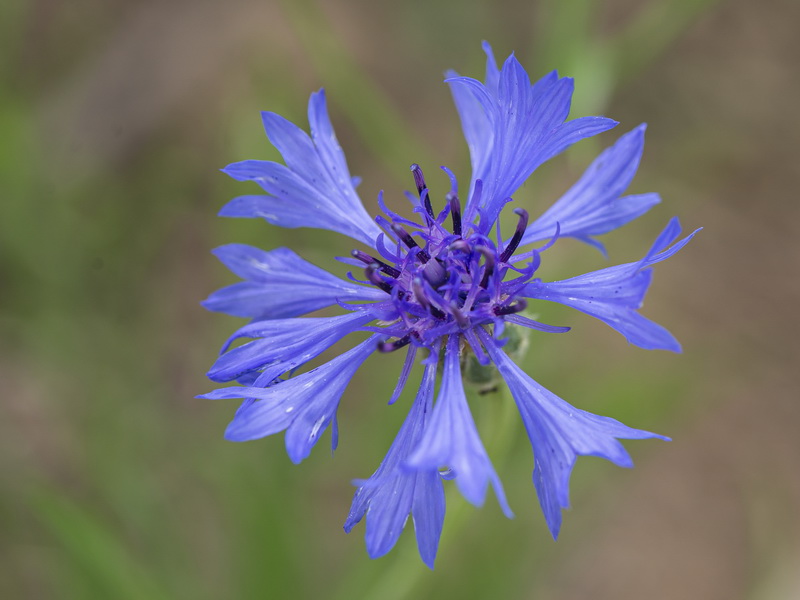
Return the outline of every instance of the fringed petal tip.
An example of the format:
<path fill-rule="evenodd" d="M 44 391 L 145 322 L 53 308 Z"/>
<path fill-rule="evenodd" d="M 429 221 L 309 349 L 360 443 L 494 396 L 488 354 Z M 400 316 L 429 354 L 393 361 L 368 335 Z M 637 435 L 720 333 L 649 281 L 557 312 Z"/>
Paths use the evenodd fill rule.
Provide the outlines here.
<path fill-rule="evenodd" d="M 435 470 L 409 471 L 400 468 L 410 450 L 417 444 L 429 418 L 433 396 L 437 362 L 426 367 L 417 395 L 402 426 L 385 457 L 378 468 L 368 480 L 359 480 L 354 482 L 358 487 L 354 495 L 352 504 L 343 529 L 349 533 L 357 523 L 366 518 L 365 540 L 368 554 L 372 558 L 383 556 L 393 548 L 406 525 L 409 515 L 412 516 L 420 556 L 429 569 L 433 567 L 443 523 L 445 508 L 443 486 Z"/>
<path fill-rule="evenodd" d="M 593 245 L 604 252 L 602 245 L 591 237 L 607 233 L 622 226 L 644 214 L 661 199 L 655 194 L 623 195 L 636 173 L 643 152 L 645 124 L 643 124 L 620 137 L 615 144 L 603 151 L 591 164 L 576 183 L 556 202 L 529 226 L 523 239 L 523 243 L 530 243 L 546 238 L 552 230 L 556 221 L 562 224 L 562 235 L 576 238 Z"/>
<path fill-rule="evenodd" d="M 324 89 L 310 95 L 308 106 L 308 116 L 311 135 L 277 113 L 265 111 L 260 114 L 267 138 L 281 154 L 284 164 L 260 160 L 248 160 L 230 164 L 221 170 L 238 181 L 254 180 L 270 195 L 261 198 L 256 209 L 235 204 L 224 207 L 222 216 L 264 217 L 270 223 L 287 228 L 310 227 L 335 231 L 348 236 L 372 247 L 380 230 L 372 221 L 355 190 L 358 180 L 350 175 L 346 161 L 329 118 Z"/>
<path fill-rule="evenodd" d="M 685 246 L 700 229 L 674 243 L 682 230 L 677 217 L 671 220 L 655 241 L 648 253 L 639 261 L 605 268 L 568 279 L 549 283 L 534 281 L 526 285 L 521 292 L 522 296 L 552 301 L 573 307 L 602 321 L 625 336 L 629 343 L 650 350 L 660 349 L 680 353 L 682 347 L 668 330 L 638 313 L 642 305 L 652 277 L 652 271 L 649 267 L 672 256 Z"/>
<path fill-rule="evenodd" d="M 253 439 L 259 439 L 247 436 L 243 436 L 242 433 L 235 423 L 236 422 L 231 422 L 226 428 L 223 437 L 226 441 L 235 442 L 253 441 Z"/>
<path fill-rule="evenodd" d="M 526 72 L 512 54 L 505 62 L 496 77 L 496 86 L 489 83 L 490 69 L 487 65 L 487 84 L 464 78 L 456 80 L 467 85 L 475 100 L 456 98 L 473 164 L 473 185 L 478 178 L 487 183 L 479 206 L 468 205 L 467 215 L 473 216 L 478 208 L 484 208 L 489 221 L 494 222 L 498 215 L 504 199 L 513 195 L 535 169 L 576 142 L 616 126 L 618 122 L 602 117 L 585 117 L 567 121 L 573 89 L 573 81 L 569 78 L 557 78 L 546 76 L 532 85 Z M 483 118 L 473 105 L 478 102 L 483 109 Z"/>
<path fill-rule="evenodd" d="M 216 215 L 220 217 L 231 218 L 263 218 L 269 221 L 274 220 L 274 215 L 270 210 L 271 202 L 269 196 L 247 195 L 234 198 L 224 205 Z"/>
<path fill-rule="evenodd" d="M 232 441 L 244 441 L 261 438 L 284 431 L 287 453 L 293 462 L 298 463 L 307 457 L 326 429 L 333 423 L 333 444 L 336 440 L 336 414 L 340 399 L 351 378 L 363 362 L 375 349 L 378 336 L 373 336 L 357 346 L 315 369 L 268 387 L 234 387 L 219 389 L 202 396 L 207 399 L 245 398 L 225 432 L 225 438 Z"/>
<path fill-rule="evenodd" d="M 311 103 L 322 104 L 326 104 L 326 91 L 324 87 L 320 87 L 317 91 L 311 93 L 310 97 Z"/>
<path fill-rule="evenodd" d="M 403 465 L 405 470 L 436 470 L 445 464 L 455 472 L 455 480 L 461 494 L 474 506 L 482 506 L 490 483 L 505 515 L 510 518 L 514 516 L 507 502 L 502 484 L 493 467 L 480 438 L 469 408 L 464 391 L 459 362 L 459 335 L 450 335 L 445 354 L 442 384 L 427 427 L 420 441 Z"/>
<path fill-rule="evenodd" d="M 509 388 L 520 413 L 533 450 L 535 466 L 533 473 L 533 480 L 544 515 L 553 536 L 557 537 L 561 523 L 561 511 L 569 506 L 569 482 L 573 467 L 579 456 L 598 456 L 622 467 L 633 467 L 632 459 L 619 439 L 644 439 L 653 438 L 668 440 L 665 436 L 629 427 L 612 418 L 600 416 L 575 408 L 539 384 L 530 377 L 501 350 L 492 344 L 489 334 L 483 331 L 479 335 Z"/>

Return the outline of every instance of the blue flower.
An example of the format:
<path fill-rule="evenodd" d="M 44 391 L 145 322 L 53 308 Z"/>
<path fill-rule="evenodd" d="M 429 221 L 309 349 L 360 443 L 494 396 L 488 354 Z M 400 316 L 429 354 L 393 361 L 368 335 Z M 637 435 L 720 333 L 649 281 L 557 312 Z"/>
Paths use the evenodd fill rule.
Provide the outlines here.
<path fill-rule="evenodd" d="M 522 313 L 531 302 L 544 300 L 571 306 L 608 324 L 637 347 L 681 351 L 670 332 L 638 313 L 651 279 L 652 266 L 678 252 L 695 233 L 677 241 L 682 228 L 673 218 L 642 259 L 549 283 L 535 277 L 543 255 L 560 238 L 571 236 L 605 251 L 596 237 L 628 223 L 661 201 L 656 194 L 623 195 L 638 168 L 644 141 L 644 124 L 624 135 L 593 162 L 574 186 L 532 223 L 526 210 L 516 207 L 517 225 L 511 237 L 502 237 L 497 221 L 501 211 L 536 168 L 574 143 L 614 127 L 617 122 L 600 116 L 568 120 L 573 82 L 552 72 L 533 84 L 512 54 L 499 70 L 486 43 L 487 64 L 485 82 L 449 73 L 447 78 L 471 153 L 472 175 L 466 196 L 460 195 L 456 176 L 443 166 L 451 187 L 437 211 L 421 167 L 411 165 L 416 193 L 407 193 L 415 218 L 406 218 L 389 210 L 378 196 L 383 215 L 371 220 L 362 203 L 331 124 L 323 90 L 311 95 L 308 112 L 311 135 L 274 113 L 262 113 L 266 133 L 286 164 L 253 160 L 230 164 L 224 171 L 235 179 L 255 181 L 267 194 L 236 197 L 220 211 L 223 216 L 259 218 L 286 228 L 309 227 L 338 231 L 363 245 L 342 260 L 363 269 L 363 280 L 350 273 L 347 281 L 311 264 L 285 247 L 266 252 L 240 244 L 223 245 L 215 253 L 242 281 L 212 294 L 203 304 L 211 310 L 252 319 L 226 342 L 208 374 L 213 381 L 241 383 L 202 395 L 209 399 L 245 399 L 225 433 L 227 440 L 246 441 L 285 431 L 286 451 L 294 463 L 306 458 L 329 426 L 334 449 L 338 442 L 336 412 L 345 390 L 358 368 L 372 354 L 405 350 L 406 356 L 390 405 L 399 398 L 418 357 L 426 368 L 406 419 L 382 463 L 368 480 L 360 480 L 344 529 L 348 532 L 365 517 L 367 551 L 373 559 L 391 550 L 411 515 L 422 560 L 432 569 L 445 515 L 443 479 L 453 479 L 466 500 L 480 507 L 491 485 L 504 513 L 512 516 L 499 478 L 477 432 L 464 389 L 462 371 L 469 355 L 481 365 L 493 364 L 511 391 L 534 450 L 533 482 L 549 529 L 556 538 L 567 506 L 570 471 L 579 455 L 601 456 L 624 468 L 633 464 L 618 439 L 667 438 L 574 408 L 529 377 L 505 352 L 508 328 L 526 328 L 545 333 L 563 333 L 570 329 L 538 322 Z M 322 365 L 295 375 L 296 371 L 353 332 L 371 331 L 371 337 Z M 336 304 L 345 311 L 336 317 L 303 316 Z M 436 373 L 443 370 L 437 393 Z M 251 340 L 232 348 L 233 341 Z"/>

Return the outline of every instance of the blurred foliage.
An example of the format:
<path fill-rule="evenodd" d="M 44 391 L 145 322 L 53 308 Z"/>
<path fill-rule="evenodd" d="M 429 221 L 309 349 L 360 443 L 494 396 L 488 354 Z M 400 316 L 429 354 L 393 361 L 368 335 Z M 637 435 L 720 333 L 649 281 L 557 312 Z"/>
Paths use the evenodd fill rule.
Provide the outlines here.
<path fill-rule="evenodd" d="M 385 407 L 399 363 L 373 357 L 351 386 L 341 410 L 342 445 L 333 461 L 322 444 L 302 466 L 290 465 L 278 435 L 252 444 L 229 444 L 220 437 L 234 407 L 192 399 L 213 386 L 202 376 L 236 319 L 203 313 L 197 301 L 232 278 L 208 254 L 213 245 L 235 241 L 267 247 L 289 244 L 313 262 L 334 268 L 348 244 L 327 233 L 279 230 L 263 223 L 217 220 L 215 210 L 244 188 L 218 174 L 219 166 L 245 158 L 277 158 L 261 133 L 257 110 L 268 108 L 302 124 L 307 92 L 326 86 L 337 129 L 354 173 L 363 174 L 362 197 L 369 208 L 378 188 L 385 186 L 392 200 L 409 184 L 407 164 L 454 164 L 465 174 L 468 162 L 440 75 L 448 66 L 477 77 L 484 69 L 479 39 L 492 40 L 499 59 L 514 49 L 534 76 L 555 68 L 577 78 L 574 114 L 616 113 L 615 100 L 641 75 L 652 72 L 681 36 L 717 4 L 714 0 L 659 0 L 602 4 L 586 0 L 523 2 L 412 2 L 395 6 L 364 2 L 121 2 L 31 0 L 0 5 L 0 82 L 0 197 L 0 376 L 4 389 L 0 507 L 0 598 L 356 598 L 360 597 L 515 598 L 535 593 L 531 583 L 568 570 L 572 550 L 599 528 L 615 503 L 614 488 L 638 477 L 593 460 L 579 461 L 572 487 L 575 505 L 558 546 L 550 542 L 529 477 L 532 461 L 520 422 L 515 437 L 491 440 L 490 452 L 509 457 L 497 466 L 518 517 L 508 523 L 492 499 L 478 512 L 452 493 L 435 574 L 417 560 L 412 531 L 406 531 L 392 555 L 370 562 L 363 548 L 363 524 L 349 537 L 340 531 L 352 494 L 349 480 L 370 474 L 386 451 L 405 409 Z M 665 433 L 692 421 L 703 365 L 627 348 L 612 334 L 581 321 L 584 329 L 559 337 L 533 333 L 527 363 L 535 377 L 578 406 Z M 554 197 L 609 137 L 603 137 L 548 165 L 523 195 Z M 658 230 L 658 220 L 647 217 L 630 238 L 609 235 L 612 258 L 636 256 Z M 564 275 L 602 264 L 591 252 L 573 245 L 552 267 Z M 510 414 L 491 410 L 492 397 L 475 410 L 487 435 Z M 561 325 L 574 316 L 555 307 L 542 307 L 542 318 Z M 631 443 L 633 455 L 644 458 L 659 448 Z M 635 187 L 656 189 L 661 181 L 653 174 Z M 661 223 L 681 206 L 679 202 L 657 215 Z M 668 305 L 654 301 L 661 315 L 671 315 Z"/>

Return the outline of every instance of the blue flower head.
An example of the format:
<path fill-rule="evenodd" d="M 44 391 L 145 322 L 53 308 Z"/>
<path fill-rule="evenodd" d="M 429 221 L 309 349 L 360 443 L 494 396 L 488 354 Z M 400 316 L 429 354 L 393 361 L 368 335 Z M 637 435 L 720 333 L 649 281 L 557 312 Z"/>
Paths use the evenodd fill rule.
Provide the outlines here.
<path fill-rule="evenodd" d="M 623 195 L 636 171 L 643 150 L 644 124 L 625 134 L 595 160 L 572 188 L 534 221 L 524 208 L 512 208 L 518 220 L 513 234 L 503 237 L 497 221 L 501 212 L 536 168 L 574 143 L 614 127 L 618 123 L 602 116 L 567 120 L 574 82 L 553 72 L 534 83 L 512 54 L 498 70 L 490 47 L 484 43 L 487 61 L 485 82 L 451 73 L 447 77 L 470 151 L 472 174 L 467 191 L 460 191 L 455 174 L 443 167 L 452 184 L 442 203 L 433 199 L 420 166 L 411 166 L 416 193 L 409 193 L 414 219 L 394 213 L 377 197 L 383 214 L 372 220 L 362 204 L 328 116 L 324 90 L 311 95 L 308 112 L 311 136 L 274 112 L 262 114 L 265 132 L 286 163 L 250 160 L 229 165 L 224 171 L 234 179 L 255 181 L 266 194 L 236 197 L 222 209 L 221 216 L 259 218 L 286 228 L 311 227 L 339 231 L 360 245 L 346 260 L 364 273 L 345 280 L 311 264 L 286 247 L 268 251 L 234 243 L 215 250 L 221 261 L 244 280 L 213 293 L 203 304 L 209 309 L 252 319 L 227 341 L 208 375 L 213 381 L 241 383 L 202 395 L 209 399 L 244 398 L 226 432 L 227 440 L 246 441 L 285 431 L 286 451 L 293 462 L 303 461 L 328 427 L 334 449 L 338 442 L 336 411 L 347 385 L 368 355 L 403 350 L 406 357 L 390 405 L 398 399 L 417 358 L 425 366 L 422 381 L 403 424 L 382 463 L 368 480 L 360 480 L 344 530 L 349 531 L 366 516 L 366 545 L 371 558 L 391 551 L 411 514 L 422 560 L 432 568 L 445 514 L 443 479 L 453 479 L 466 500 L 480 507 L 491 485 L 505 514 L 512 516 L 499 478 L 477 432 L 461 379 L 467 357 L 497 369 L 511 392 L 534 450 L 533 482 L 550 532 L 557 537 L 568 498 L 569 476 L 578 455 L 596 455 L 628 468 L 633 463 L 618 439 L 664 438 L 573 407 L 528 376 L 510 357 L 506 344 L 509 328 L 526 328 L 545 333 L 563 333 L 569 329 L 542 323 L 522 314 L 529 304 L 543 300 L 565 304 L 601 320 L 641 348 L 681 351 L 672 334 L 639 313 L 652 273 L 651 266 L 674 255 L 694 234 L 675 242 L 682 229 L 673 218 L 642 259 L 557 281 L 544 282 L 536 276 L 543 253 L 560 238 L 573 237 L 604 250 L 596 237 L 628 223 L 661 201 L 656 194 Z M 368 331 L 373 335 L 325 364 L 296 374 L 304 365 L 353 332 Z M 305 317 L 312 312 L 337 304 L 345 314 L 327 317 Z M 241 337 L 251 341 L 231 347 Z"/>

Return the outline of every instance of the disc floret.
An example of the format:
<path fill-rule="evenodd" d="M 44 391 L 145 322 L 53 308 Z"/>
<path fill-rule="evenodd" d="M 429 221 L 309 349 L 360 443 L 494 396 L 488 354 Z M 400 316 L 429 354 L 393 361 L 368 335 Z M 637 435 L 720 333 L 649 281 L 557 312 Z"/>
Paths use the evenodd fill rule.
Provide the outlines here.
<path fill-rule="evenodd" d="M 520 217 L 512 238 L 504 243 L 499 233 L 494 240 L 483 231 L 479 223 L 463 225 L 456 178 L 446 169 L 453 186 L 445 198 L 444 208 L 437 216 L 434 212 L 429 191 L 421 168 L 415 164 L 411 167 L 418 196 L 409 195 L 416 213 L 422 216 L 421 222 L 407 219 L 387 209 L 381 198 L 379 202 L 388 218 L 382 220 L 394 243 L 393 252 L 383 243 L 377 244 L 379 258 L 358 250 L 352 250 L 352 257 L 365 264 L 364 271 L 366 281 L 390 295 L 385 304 L 390 325 L 376 330 L 390 336 L 379 344 L 379 349 L 385 352 L 394 351 L 410 343 L 429 347 L 443 335 L 461 334 L 475 341 L 473 328 L 492 323 L 500 326 L 505 317 L 521 312 L 528 304 L 516 295 L 532 278 L 539 264 L 539 254 L 535 251 L 526 253 L 529 263 L 521 267 L 513 264 L 514 253 L 528 224 L 528 212 L 520 208 L 513 210 Z M 475 194 L 480 194 L 481 182 L 476 181 Z"/>

